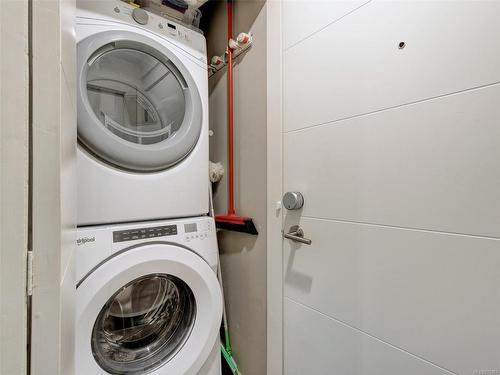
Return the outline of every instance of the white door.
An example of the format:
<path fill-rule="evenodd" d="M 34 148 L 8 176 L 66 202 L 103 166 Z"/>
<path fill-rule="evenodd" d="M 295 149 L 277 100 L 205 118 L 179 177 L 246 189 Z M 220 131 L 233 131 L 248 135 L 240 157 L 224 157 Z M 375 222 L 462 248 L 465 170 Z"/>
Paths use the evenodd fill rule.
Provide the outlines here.
<path fill-rule="evenodd" d="M 282 5 L 283 111 L 283 191 L 300 191 L 306 199 L 302 210 L 284 211 L 283 230 L 299 224 L 311 246 L 285 239 L 283 245 L 283 373 L 287 375 L 389 375 L 500 374 L 500 189 L 500 146 L 500 52 L 491 46 L 500 44 L 500 3 L 487 1 L 453 2 L 362 1 L 284 1 Z"/>

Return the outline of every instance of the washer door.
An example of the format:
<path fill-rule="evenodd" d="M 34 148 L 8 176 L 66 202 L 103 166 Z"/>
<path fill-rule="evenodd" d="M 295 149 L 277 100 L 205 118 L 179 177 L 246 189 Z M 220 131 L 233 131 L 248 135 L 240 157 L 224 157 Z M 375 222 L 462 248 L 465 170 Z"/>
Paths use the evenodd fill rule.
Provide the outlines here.
<path fill-rule="evenodd" d="M 193 78 L 175 54 L 162 44 L 151 38 L 140 34 L 124 31 L 106 31 L 91 36 L 78 42 L 78 137 L 81 144 L 91 153 L 108 163 L 123 169 L 144 172 L 162 170 L 174 165 L 186 157 L 195 146 L 200 135 L 202 124 L 202 112 L 200 96 Z"/>
<path fill-rule="evenodd" d="M 76 374 L 196 374 L 207 359 L 218 335 L 222 311 L 222 298 L 218 282 L 213 271 L 203 259 L 189 250 L 170 244 L 158 243 L 138 247 L 128 250 L 106 261 L 84 279 L 77 289 L 76 356 Z"/>

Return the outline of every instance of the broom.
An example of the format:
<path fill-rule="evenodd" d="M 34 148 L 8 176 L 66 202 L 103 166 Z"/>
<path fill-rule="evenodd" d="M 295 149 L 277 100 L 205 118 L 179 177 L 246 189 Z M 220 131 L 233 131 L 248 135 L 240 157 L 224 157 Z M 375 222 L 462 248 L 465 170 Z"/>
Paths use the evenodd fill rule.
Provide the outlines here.
<path fill-rule="evenodd" d="M 234 137 L 233 130 L 234 128 L 233 119 L 233 50 L 229 45 L 229 41 L 233 38 L 232 27 L 232 17 L 233 7 L 232 0 L 227 0 L 227 7 L 228 29 L 228 68 L 227 70 L 228 84 L 228 168 L 228 211 L 226 215 L 215 215 L 216 227 L 220 229 L 241 232 L 255 235 L 259 234 L 251 218 L 237 215 L 234 206 Z"/>

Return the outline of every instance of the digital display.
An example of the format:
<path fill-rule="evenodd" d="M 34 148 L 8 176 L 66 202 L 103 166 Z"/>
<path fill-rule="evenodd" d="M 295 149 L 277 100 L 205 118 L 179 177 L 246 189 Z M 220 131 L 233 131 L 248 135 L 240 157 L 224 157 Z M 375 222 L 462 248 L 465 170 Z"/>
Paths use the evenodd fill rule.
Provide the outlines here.
<path fill-rule="evenodd" d="M 168 23 L 167 22 L 167 26 L 172 29 L 175 30 L 176 28 L 176 26 L 172 24 Z"/>
<path fill-rule="evenodd" d="M 195 223 L 191 223 L 187 224 L 184 224 L 185 233 L 189 233 L 196 232 L 197 230 L 197 224 Z"/>

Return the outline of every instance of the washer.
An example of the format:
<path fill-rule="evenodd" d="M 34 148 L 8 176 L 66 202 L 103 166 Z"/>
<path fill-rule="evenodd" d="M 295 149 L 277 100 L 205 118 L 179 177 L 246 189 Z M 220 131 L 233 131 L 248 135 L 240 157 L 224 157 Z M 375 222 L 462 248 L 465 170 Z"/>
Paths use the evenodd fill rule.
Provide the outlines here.
<path fill-rule="evenodd" d="M 216 275 L 218 257 L 215 225 L 212 218 L 201 217 L 171 221 L 150 222 L 132 225 L 120 225 L 89 227 L 78 230 L 76 260 L 77 285 L 76 294 L 76 375 L 125 374 L 179 375 L 185 374 L 221 375 L 219 331 L 222 313 L 222 295 Z"/>
<path fill-rule="evenodd" d="M 76 24 L 77 54 L 77 98 L 78 144 L 77 160 L 79 199 L 78 208 L 78 225 L 89 225 L 205 215 L 208 211 L 208 82 L 205 38 L 202 34 L 121 1 L 79 1 Z"/>

